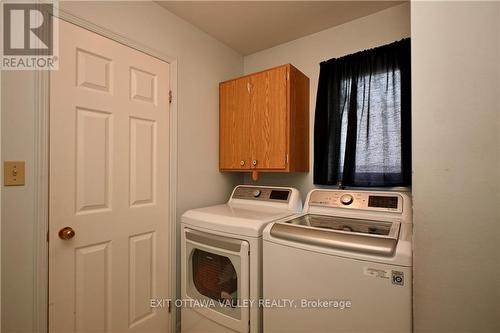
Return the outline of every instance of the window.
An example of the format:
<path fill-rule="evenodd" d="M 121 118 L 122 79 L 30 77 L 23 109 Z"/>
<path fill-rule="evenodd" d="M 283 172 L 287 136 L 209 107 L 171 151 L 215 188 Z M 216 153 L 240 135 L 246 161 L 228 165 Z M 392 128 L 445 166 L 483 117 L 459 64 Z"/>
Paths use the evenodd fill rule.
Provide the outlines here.
<path fill-rule="evenodd" d="M 411 133 L 410 50 L 410 39 L 405 39 L 398 42 L 321 63 L 316 107 L 314 141 L 314 183 L 325 185 L 368 186 L 405 186 L 411 184 Z"/>
<path fill-rule="evenodd" d="M 233 306 L 238 302 L 238 295 L 237 291 L 238 283 L 237 273 L 230 259 L 227 257 L 195 249 L 193 252 L 192 261 L 193 281 L 196 288 L 200 294 L 217 301 Z"/>

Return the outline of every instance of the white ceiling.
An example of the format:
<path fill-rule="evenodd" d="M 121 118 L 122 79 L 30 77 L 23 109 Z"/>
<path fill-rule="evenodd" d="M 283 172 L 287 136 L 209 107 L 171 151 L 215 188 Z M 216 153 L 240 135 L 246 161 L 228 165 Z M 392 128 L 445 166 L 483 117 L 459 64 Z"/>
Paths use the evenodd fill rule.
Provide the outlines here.
<path fill-rule="evenodd" d="M 156 1 L 163 7 L 221 41 L 243 55 L 247 55 L 265 49 L 350 21 L 402 3 L 404 1 Z"/>

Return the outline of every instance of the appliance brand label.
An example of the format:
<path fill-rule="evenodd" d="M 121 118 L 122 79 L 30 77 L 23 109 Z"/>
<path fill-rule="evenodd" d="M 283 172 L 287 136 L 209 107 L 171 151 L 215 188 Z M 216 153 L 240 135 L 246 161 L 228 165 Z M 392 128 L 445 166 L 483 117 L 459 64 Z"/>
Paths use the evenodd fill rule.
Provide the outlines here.
<path fill-rule="evenodd" d="M 404 285 L 404 272 L 392 270 L 387 270 L 379 268 L 369 267 L 365 267 L 364 266 L 363 271 L 365 275 L 377 278 L 385 279 L 386 280 L 390 280 L 393 285 L 405 286 Z"/>
<path fill-rule="evenodd" d="M 404 273 L 400 271 L 392 271 L 392 284 L 397 285 L 404 286 Z"/>
<path fill-rule="evenodd" d="M 391 271 L 378 268 L 368 267 L 364 267 L 364 274 L 368 276 L 386 279 L 390 279 Z"/>

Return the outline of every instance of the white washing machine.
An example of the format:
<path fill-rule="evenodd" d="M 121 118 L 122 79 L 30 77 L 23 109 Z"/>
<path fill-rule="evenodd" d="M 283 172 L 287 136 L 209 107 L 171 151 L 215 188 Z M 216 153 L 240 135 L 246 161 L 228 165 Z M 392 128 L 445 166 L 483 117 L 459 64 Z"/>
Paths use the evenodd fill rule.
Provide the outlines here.
<path fill-rule="evenodd" d="M 265 333 L 291 332 L 412 332 L 412 208 L 411 199 L 406 193 L 333 190 L 317 189 L 307 195 L 303 214 L 268 225 L 263 233 L 263 299 L 282 301 L 282 307 L 270 306 L 263 309 L 263 325 Z"/>
<path fill-rule="evenodd" d="M 253 186 L 241 185 L 234 189 L 228 202 L 225 204 L 190 210 L 183 214 L 181 221 L 181 293 L 182 297 L 181 322 L 181 331 L 186 333 L 201 332 L 262 332 L 262 312 L 257 303 L 262 295 L 262 231 L 267 224 L 300 213 L 302 208 L 299 192 L 292 188 Z"/>

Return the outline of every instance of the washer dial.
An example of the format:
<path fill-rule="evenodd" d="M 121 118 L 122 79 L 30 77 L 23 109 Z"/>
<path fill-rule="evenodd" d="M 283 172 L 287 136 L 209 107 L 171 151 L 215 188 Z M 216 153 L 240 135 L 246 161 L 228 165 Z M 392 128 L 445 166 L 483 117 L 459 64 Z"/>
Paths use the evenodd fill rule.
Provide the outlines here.
<path fill-rule="evenodd" d="M 353 202 L 353 198 L 352 195 L 348 194 L 345 194 L 340 197 L 341 204 L 342 203 L 344 205 L 349 205 Z"/>

